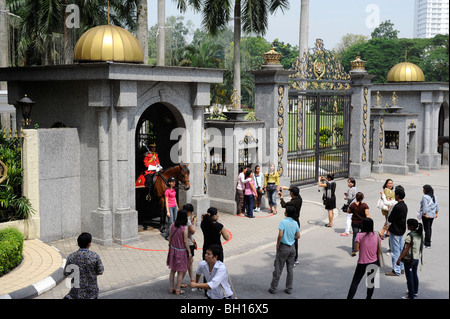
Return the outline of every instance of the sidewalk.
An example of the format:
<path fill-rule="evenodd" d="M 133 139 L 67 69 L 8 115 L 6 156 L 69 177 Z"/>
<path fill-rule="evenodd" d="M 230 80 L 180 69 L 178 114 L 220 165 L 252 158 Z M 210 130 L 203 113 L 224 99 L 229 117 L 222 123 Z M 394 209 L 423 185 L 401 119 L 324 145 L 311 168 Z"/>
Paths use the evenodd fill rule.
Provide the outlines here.
<path fill-rule="evenodd" d="M 91 249 L 99 254 L 104 265 L 105 271 L 103 275 L 98 277 L 100 297 L 105 296 L 116 290 L 158 280 L 167 277 L 169 272 L 166 265 L 167 251 L 167 243 L 156 228 L 139 232 L 139 241 L 125 245 L 114 244 L 107 246 L 92 244 Z M 62 256 L 67 256 L 78 249 L 75 237 L 45 244 L 37 240 L 26 240 L 24 247 L 24 260 L 21 265 L 10 273 L 0 278 L 0 298 L 16 298 L 61 299 L 69 291 L 62 279 L 62 268 L 65 261 Z M 228 214 L 220 214 L 219 220 L 231 234 L 231 238 L 227 243 L 223 243 L 225 258 L 235 257 L 262 248 L 275 242 L 279 221 L 284 218 L 284 210 L 279 207 L 279 214 L 271 215 L 266 212 L 255 213 L 256 218 L 252 219 Z M 445 208 L 448 216 L 448 199 L 449 171 L 447 167 L 442 169 L 433 171 L 422 171 L 417 174 L 407 176 L 387 174 L 372 174 L 371 178 L 361 180 L 357 180 L 357 188 L 366 194 L 366 201 L 370 207 L 376 208 L 375 204 L 380 190 L 385 179 L 390 178 L 394 179 L 394 184 L 414 187 L 418 189 L 425 184 L 433 185 L 435 192 L 446 193 Z M 317 229 L 324 229 L 323 225 L 328 221 L 327 213 L 320 201 L 322 194 L 317 192 L 318 186 L 312 185 L 301 189 L 303 204 L 300 217 L 302 235 Z M 339 195 L 347 190 L 347 184 L 345 179 L 337 180 L 337 207 L 342 206 L 343 202 Z M 204 242 L 199 225 L 195 237 L 200 248 Z M 421 200 L 417 194 L 414 199 L 410 199 L 412 210 L 416 211 L 416 202 Z M 194 268 L 201 259 L 201 250 L 197 250 L 194 259 Z M 31 276 L 28 282 L 24 282 L 25 275 L 36 274 Z M 336 220 L 342 212 L 335 209 L 335 216 Z M 288 191 L 283 192 L 285 200 L 289 199 Z M 39 271 L 31 268 L 38 267 Z"/>

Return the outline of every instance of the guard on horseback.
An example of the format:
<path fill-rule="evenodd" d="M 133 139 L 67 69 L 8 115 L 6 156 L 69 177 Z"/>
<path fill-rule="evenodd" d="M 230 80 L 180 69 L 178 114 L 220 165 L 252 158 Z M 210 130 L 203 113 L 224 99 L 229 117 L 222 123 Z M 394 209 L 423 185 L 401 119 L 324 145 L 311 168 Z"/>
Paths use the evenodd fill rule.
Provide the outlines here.
<path fill-rule="evenodd" d="M 144 186 L 150 190 L 147 196 L 147 201 L 151 199 L 150 195 L 155 181 L 155 174 L 159 173 L 163 169 L 160 163 L 158 155 L 156 151 L 156 143 L 152 142 L 149 146 L 149 151 L 144 159 L 144 164 L 147 169 L 141 174 L 136 182 L 136 187 L 140 187 Z"/>

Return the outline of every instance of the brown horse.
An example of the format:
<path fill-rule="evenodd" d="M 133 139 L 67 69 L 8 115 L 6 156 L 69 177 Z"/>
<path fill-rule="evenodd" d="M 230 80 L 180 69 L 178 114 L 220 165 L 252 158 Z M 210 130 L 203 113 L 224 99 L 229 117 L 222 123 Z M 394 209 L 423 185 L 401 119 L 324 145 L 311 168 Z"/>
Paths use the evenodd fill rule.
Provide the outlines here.
<path fill-rule="evenodd" d="M 188 164 L 183 164 L 181 163 L 177 165 L 167 169 L 163 170 L 156 174 L 156 179 L 152 188 L 151 193 L 153 198 L 158 201 L 158 205 L 160 209 L 161 213 L 160 225 L 163 226 L 165 225 L 165 211 L 166 213 L 165 204 L 165 200 L 164 191 L 168 188 L 167 181 L 169 177 L 173 177 L 180 182 L 182 187 L 187 191 L 190 187 L 189 176 L 190 172 L 188 168 Z"/>

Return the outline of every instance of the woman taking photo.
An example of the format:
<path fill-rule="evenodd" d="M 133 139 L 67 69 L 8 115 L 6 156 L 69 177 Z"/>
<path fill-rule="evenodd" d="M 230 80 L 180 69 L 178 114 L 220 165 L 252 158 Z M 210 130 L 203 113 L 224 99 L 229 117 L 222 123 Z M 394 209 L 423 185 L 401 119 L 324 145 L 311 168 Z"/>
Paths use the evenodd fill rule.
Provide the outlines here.
<path fill-rule="evenodd" d="M 336 207 L 336 198 L 335 196 L 336 184 L 334 181 L 334 174 L 328 174 L 326 179 L 322 176 L 319 177 L 318 185 L 319 187 L 323 187 L 325 188 L 323 198 L 323 202 L 325 206 L 325 209 L 328 211 L 329 223 L 324 226 L 332 228 L 333 224 L 334 213 L 333 211 Z"/>
<path fill-rule="evenodd" d="M 219 245 L 221 249 L 218 258 L 222 263 L 224 259 L 223 250 L 221 243 L 221 236 L 227 241 L 230 237 L 228 232 L 227 232 L 222 224 L 218 222 L 219 216 L 218 210 L 214 207 L 210 207 L 207 211 L 207 213 L 202 215 L 201 227 L 204 237 L 204 241 L 202 255 L 203 261 L 205 258 L 205 254 L 207 249 L 212 245 Z"/>
<path fill-rule="evenodd" d="M 357 234 L 361 231 L 362 227 L 363 220 L 370 217 L 369 214 L 369 208 L 367 204 L 363 202 L 364 194 L 360 192 L 356 193 L 355 201 L 349 207 L 347 212 L 352 214 L 352 228 L 353 232 L 352 245 L 352 256 L 356 256 L 355 241 Z"/>

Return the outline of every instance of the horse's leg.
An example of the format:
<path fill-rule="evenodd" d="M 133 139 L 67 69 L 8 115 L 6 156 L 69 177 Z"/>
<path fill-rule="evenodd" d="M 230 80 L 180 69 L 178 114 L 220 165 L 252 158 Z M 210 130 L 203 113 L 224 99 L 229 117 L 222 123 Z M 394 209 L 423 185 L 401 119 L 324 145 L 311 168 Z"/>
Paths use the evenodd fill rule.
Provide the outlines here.
<path fill-rule="evenodd" d="M 160 229 L 162 233 L 164 233 L 166 229 L 165 230 L 166 224 L 166 216 L 164 208 L 164 200 L 165 202 L 164 196 L 163 198 L 159 198 L 160 217 Z"/>

